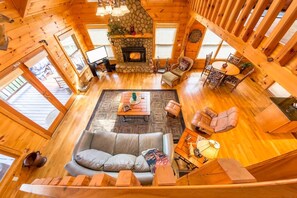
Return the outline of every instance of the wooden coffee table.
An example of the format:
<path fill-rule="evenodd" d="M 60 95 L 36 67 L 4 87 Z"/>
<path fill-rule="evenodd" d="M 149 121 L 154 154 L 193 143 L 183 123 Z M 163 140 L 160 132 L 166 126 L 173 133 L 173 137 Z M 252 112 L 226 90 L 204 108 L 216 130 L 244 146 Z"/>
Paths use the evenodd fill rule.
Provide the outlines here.
<path fill-rule="evenodd" d="M 140 98 L 140 102 L 137 104 L 130 104 L 130 99 L 132 95 L 132 92 L 130 91 L 126 91 L 128 92 L 123 92 L 121 96 L 121 100 L 119 105 L 117 114 L 118 116 L 122 116 L 124 121 L 126 121 L 127 117 L 143 116 L 144 120 L 147 121 L 149 120 L 150 112 L 150 92 L 135 92 L 137 96 L 137 98 Z M 123 109 L 123 105 L 126 105 L 124 104 L 129 104 L 131 109 L 125 112 Z"/>
<path fill-rule="evenodd" d="M 183 161 L 189 165 L 193 165 L 198 168 L 202 166 L 206 161 L 205 157 L 197 158 L 199 157 L 194 156 L 190 156 L 189 146 L 191 142 L 193 146 L 196 147 L 196 143 L 197 139 L 205 139 L 204 137 L 200 136 L 195 132 L 187 128 L 186 128 L 181 136 L 177 145 L 175 148 L 175 154 L 176 152 L 179 156 L 179 159 L 183 160 Z"/>

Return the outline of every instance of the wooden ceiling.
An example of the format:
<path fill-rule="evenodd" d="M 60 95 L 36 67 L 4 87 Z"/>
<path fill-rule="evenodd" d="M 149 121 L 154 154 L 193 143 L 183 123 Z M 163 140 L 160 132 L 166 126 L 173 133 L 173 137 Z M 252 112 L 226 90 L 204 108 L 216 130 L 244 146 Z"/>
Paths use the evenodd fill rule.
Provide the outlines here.
<path fill-rule="evenodd" d="M 22 17 L 32 16 L 33 15 L 41 13 L 48 10 L 62 6 L 70 6 L 73 0 L 11 0 L 18 11 Z"/>

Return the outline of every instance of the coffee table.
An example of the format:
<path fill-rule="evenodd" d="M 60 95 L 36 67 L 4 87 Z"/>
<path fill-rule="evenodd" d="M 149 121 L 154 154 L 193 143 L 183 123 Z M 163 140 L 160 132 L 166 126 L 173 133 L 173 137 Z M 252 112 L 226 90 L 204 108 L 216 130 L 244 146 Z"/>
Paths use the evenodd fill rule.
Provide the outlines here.
<path fill-rule="evenodd" d="M 181 136 L 177 145 L 175 148 L 175 153 L 177 153 L 179 158 L 180 159 L 184 161 L 189 167 L 193 167 L 190 165 L 194 165 L 194 166 L 199 168 L 206 162 L 206 158 L 202 156 L 201 158 L 194 156 L 192 156 L 191 157 L 189 148 L 191 143 L 195 148 L 196 146 L 197 139 L 201 140 L 205 139 L 204 137 L 200 136 L 195 132 L 187 128 L 186 128 Z"/>
<path fill-rule="evenodd" d="M 122 92 L 120 103 L 118 109 L 117 115 L 120 116 L 122 116 L 124 121 L 127 121 L 127 117 L 134 117 L 143 116 L 144 120 L 147 121 L 149 120 L 150 112 L 150 92 L 135 92 L 137 96 L 137 98 L 140 98 L 140 101 L 135 104 L 131 104 L 130 99 L 132 95 L 132 91 Z M 129 104 L 131 109 L 127 111 L 125 111 L 124 112 L 123 107 L 125 104 Z"/>

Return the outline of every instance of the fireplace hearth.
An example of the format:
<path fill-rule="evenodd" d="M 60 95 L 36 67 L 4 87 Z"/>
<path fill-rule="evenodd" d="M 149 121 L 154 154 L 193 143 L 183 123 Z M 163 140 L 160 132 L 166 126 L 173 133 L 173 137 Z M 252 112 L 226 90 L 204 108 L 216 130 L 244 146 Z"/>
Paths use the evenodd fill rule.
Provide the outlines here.
<path fill-rule="evenodd" d="M 124 47 L 123 46 L 122 51 L 124 62 L 146 62 L 146 51 L 145 47 Z"/>

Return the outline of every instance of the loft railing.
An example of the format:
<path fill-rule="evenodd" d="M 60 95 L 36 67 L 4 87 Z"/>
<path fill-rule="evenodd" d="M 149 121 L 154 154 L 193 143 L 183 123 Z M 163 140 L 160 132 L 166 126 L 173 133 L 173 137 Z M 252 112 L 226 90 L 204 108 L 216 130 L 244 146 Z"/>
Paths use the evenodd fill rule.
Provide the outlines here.
<path fill-rule="evenodd" d="M 194 18 L 220 36 L 256 65 L 260 66 L 266 73 L 285 88 L 293 95 L 297 96 L 297 90 L 291 85 L 297 83 L 297 59 L 296 55 L 297 51 L 297 33 L 293 26 L 297 16 L 297 0 L 273 0 L 272 2 L 268 0 L 190 0 L 189 4 L 192 16 Z M 284 45 L 279 42 L 284 36 L 289 37 Z M 281 19 L 277 19 L 281 10 L 284 13 Z M 274 26 L 272 26 L 276 19 L 280 21 Z M 270 35 L 266 37 L 267 31 L 271 31 Z M 281 68 L 286 66 L 286 70 Z"/>

